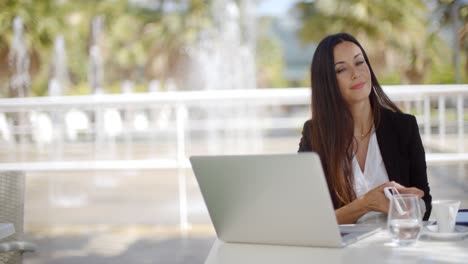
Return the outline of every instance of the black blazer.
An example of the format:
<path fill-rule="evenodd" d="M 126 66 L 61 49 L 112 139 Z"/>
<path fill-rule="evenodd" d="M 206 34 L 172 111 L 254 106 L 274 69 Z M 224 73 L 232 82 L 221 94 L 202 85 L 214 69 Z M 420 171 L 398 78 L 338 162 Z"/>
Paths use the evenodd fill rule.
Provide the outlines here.
<path fill-rule="evenodd" d="M 425 154 L 415 116 L 407 114 L 393 112 L 387 109 L 381 108 L 381 119 L 376 131 L 377 139 L 384 164 L 390 181 L 394 181 L 406 187 L 415 187 L 423 191 L 425 195 L 423 197 L 426 207 L 426 212 L 423 218 L 425 221 L 429 218 L 431 210 L 431 199 L 430 190 L 427 178 Z M 312 122 L 309 120 L 305 122 L 299 147 L 299 152 L 303 152 L 312 151 L 310 140 Z"/>

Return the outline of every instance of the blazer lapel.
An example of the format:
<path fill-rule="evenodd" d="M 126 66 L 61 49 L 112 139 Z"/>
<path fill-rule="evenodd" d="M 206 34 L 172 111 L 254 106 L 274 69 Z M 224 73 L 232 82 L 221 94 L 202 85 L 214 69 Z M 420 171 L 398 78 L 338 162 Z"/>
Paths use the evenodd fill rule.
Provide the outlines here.
<path fill-rule="evenodd" d="M 392 125 L 391 115 L 390 110 L 385 109 L 381 107 L 381 120 L 376 132 L 379 146 L 380 150 L 387 172 L 390 181 L 394 181 L 399 182 L 400 180 L 399 169 L 399 165 L 396 159 L 394 158 L 398 156 L 398 142 L 396 137 L 396 133 L 392 133 L 393 130 Z"/>

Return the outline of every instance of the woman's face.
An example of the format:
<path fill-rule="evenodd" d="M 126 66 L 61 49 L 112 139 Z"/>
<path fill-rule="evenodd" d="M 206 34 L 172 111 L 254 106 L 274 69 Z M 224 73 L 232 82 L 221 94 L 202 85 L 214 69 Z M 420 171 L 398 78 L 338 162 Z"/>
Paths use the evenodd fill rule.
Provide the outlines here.
<path fill-rule="evenodd" d="M 370 72 L 369 68 L 365 60 L 361 50 L 354 42 L 344 41 L 334 47 L 334 57 L 335 71 L 340 91 L 343 97 L 348 104 L 354 104 L 367 99 L 371 91 L 372 86 Z"/>

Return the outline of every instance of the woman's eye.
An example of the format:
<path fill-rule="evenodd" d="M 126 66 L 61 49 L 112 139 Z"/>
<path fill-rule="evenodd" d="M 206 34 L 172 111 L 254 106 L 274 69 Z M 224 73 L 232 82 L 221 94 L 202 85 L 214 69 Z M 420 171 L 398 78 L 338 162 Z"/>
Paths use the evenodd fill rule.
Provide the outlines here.
<path fill-rule="evenodd" d="M 336 72 L 337 74 L 342 72 L 345 71 L 345 68 L 339 68 L 335 70 L 337 71 Z"/>
<path fill-rule="evenodd" d="M 359 61 L 355 64 L 358 66 L 364 64 L 364 61 Z"/>

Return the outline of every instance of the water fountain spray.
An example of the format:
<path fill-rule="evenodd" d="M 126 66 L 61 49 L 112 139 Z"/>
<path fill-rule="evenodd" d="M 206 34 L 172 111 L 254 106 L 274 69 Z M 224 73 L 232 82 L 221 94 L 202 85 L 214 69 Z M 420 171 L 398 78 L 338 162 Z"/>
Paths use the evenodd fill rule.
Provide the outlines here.
<path fill-rule="evenodd" d="M 104 68 L 102 53 L 100 47 L 100 43 L 102 36 L 102 29 L 104 20 L 104 16 L 98 16 L 93 19 L 92 23 L 91 36 L 91 43 L 89 51 L 88 74 L 88 81 L 91 88 L 92 93 L 99 94 L 103 92 Z"/>
<path fill-rule="evenodd" d="M 13 27 L 14 35 L 13 40 L 11 44 L 10 49 L 8 56 L 9 61 L 10 77 L 10 81 L 8 86 L 7 97 L 25 97 L 29 95 L 30 82 L 30 78 L 29 71 L 30 61 L 26 45 L 24 38 L 24 32 L 23 21 L 20 17 L 16 17 L 13 22 Z"/>
<path fill-rule="evenodd" d="M 56 37 L 54 44 L 52 63 L 51 70 L 51 77 L 49 81 L 49 96 L 61 96 L 67 88 L 69 80 L 69 77 L 67 67 L 67 59 L 66 54 L 65 43 L 63 35 L 60 35 Z"/>

